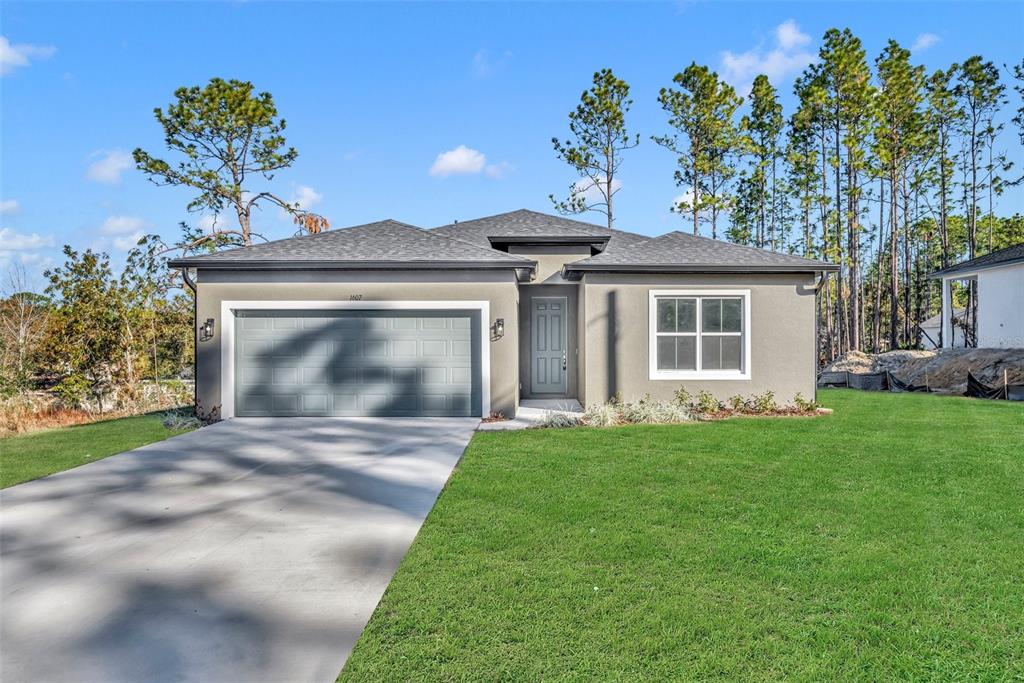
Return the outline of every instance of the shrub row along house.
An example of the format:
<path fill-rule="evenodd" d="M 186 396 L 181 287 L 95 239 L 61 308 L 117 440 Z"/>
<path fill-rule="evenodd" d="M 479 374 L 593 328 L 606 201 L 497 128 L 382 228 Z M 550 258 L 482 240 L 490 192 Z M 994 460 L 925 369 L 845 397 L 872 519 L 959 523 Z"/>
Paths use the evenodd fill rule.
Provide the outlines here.
<path fill-rule="evenodd" d="M 425 230 L 391 220 L 171 261 L 170 266 L 185 270 L 197 291 L 197 401 L 201 410 L 225 417 L 283 415 L 515 415 L 521 399 L 575 399 L 590 405 L 613 397 L 669 399 L 681 384 L 693 392 L 706 390 L 721 398 L 772 391 L 780 398 L 814 394 L 817 367 L 815 291 L 832 264 L 679 233 L 650 237 L 525 210 Z"/>

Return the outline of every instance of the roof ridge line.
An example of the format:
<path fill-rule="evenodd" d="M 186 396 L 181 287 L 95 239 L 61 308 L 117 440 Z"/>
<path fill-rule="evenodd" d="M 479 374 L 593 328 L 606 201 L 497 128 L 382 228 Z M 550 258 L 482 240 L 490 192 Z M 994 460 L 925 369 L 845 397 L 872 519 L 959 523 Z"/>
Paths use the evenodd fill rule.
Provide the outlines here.
<path fill-rule="evenodd" d="M 404 227 L 412 229 L 427 235 L 433 238 L 443 239 L 473 248 L 475 250 L 486 253 L 491 252 L 501 254 L 513 260 L 519 260 L 528 263 L 534 263 L 534 261 L 519 255 L 504 252 L 488 247 L 483 247 L 479 245 L 444 234 L 434 232 L 435 229 L 427 229 L 395 221 Z"/>

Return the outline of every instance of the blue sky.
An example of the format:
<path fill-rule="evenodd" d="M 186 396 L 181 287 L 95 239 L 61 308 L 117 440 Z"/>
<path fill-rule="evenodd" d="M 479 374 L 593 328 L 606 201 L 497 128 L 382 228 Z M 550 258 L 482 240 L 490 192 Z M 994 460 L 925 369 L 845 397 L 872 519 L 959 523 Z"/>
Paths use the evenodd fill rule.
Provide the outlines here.
<path fill-rule="evenodd" d="M 204 83 L 212 76 L 249 80 L 272 93 L 288 125 L 288 139 L 301 153 L 293 168 L 279 174 L 269 186 L 283 196 L 306 199 L 337 228 L 389 217 L 426 227 L 524 207 L 551 212 L 548 194 L 564 195 L 575 177 L 554 155 L 549 138 L 567 133 L 567 117 L 595 70 L 608 66 L 631 85 L 635 104 L 627 122 L 641 137 L 641 145 L 626 156 L 617 208 L 617 226 L 654 235 L 681 227 L 684 220 L 667 209 L 680 190 L 673 183 L 674 158 L 648 139 L 666 129 L 656 92 L 692 61 L 708 64 L 741 87 L 763 68 L 782 92 L 787 114 L 792 111 L 791 81 L 818 49 L 821 36 L 828 27 L 850 27 L 863 41 L 872 61 L 890 37 L 915 50 L 914 59 L 931 70 L 978 53 L 1000 64 L 1020 61 L 1024 19 L 1023 3 L 687 3 L 573 4 L 83 3 L 3 3 L 0 7 L 0 203 L 0 265 L 20 260 L 35 274 L 58 261 L 61 244 L 105 249 L 119 260 L 140 231 L 175 235 L 179 220 L 200 221 L 184 212 L 188 191 L 156 187 L 134 170 L 127 155 L 137 146 L 162 154 L 162 136 L 151 109 L 168 104 L 176 87 Z M 269 238 L 287 237 L 295 230 L 276 210 L 267 208 L 255 223 Z M 1001 141 L 1019 167 L 1024 159 L 1014 131 L 1006 130 Z M 1020 189 L 1000 200 L 1000 213 L 1024 211 Z"/>

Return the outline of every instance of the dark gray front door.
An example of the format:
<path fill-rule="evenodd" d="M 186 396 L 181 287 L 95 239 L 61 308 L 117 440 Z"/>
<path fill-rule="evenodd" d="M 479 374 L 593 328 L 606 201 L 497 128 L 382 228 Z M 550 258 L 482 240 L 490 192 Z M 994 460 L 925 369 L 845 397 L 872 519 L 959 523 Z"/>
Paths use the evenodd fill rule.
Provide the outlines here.
<path fill-rule="evenodd" d="M 236 416 L 472 416 L 481 414 L 480 313 L 465 311 L 397 311 L 355 310 L 351 311 L 240 311 L 236 313 L 235 370 Z"/>
<path fill-rule="evenodd" d="M 532 335 L 531 364 L 532 370 L 531 393 L 553 393 L 564 394 L 567 388 L 566 383 L 567 354 L 566 345 L 566 315 L 567 301 L 565 297 L 534 297 L 532 301 L 531 324 Z"/>

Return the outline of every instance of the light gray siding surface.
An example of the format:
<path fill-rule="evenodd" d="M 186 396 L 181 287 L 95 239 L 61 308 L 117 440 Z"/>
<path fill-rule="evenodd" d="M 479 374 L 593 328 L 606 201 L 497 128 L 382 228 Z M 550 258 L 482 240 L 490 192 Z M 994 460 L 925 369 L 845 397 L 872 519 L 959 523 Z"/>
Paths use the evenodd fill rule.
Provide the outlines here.
<path fill-rule="evenodd" d="M 273 311 L 238 311 L 235 315 L 235 414 L 241 416 L 480 416 L 481 410 L 479 341 L 480 329 L 479 313 L 466 311 Z"/>

